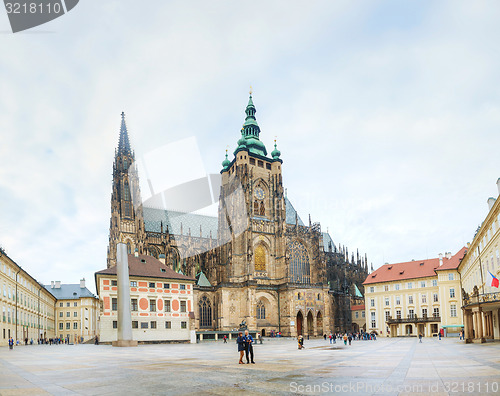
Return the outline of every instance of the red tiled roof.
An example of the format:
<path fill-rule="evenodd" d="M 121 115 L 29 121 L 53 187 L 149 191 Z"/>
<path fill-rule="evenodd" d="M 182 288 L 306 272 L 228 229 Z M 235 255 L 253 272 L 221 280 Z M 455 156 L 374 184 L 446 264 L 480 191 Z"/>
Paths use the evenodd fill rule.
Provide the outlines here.
<path fill-rule="evenodd" d="M 195 279 L 188 276 L 177 273 L 157 259 L 151 256 L 143 255 L 136 257 L 130 253 L 128 256 L 129 276 L 135 276 L 151 278 L 178 279 L 178 280 L 195 281 Z M 96 272 L 96 275 L 100 274 L 107 275 L 116 275 L 116 266 Z"/>
<path fill-rule="evenodd" d="M 431 277 L 436 275 L 436 271 L 441 270 L 446 270 L 458 268 L 458 266 L 465 253 L 466 249 L 464 246 L 462 249 L 449 259 L 445 257 L 443 259 L 443 264 L 439 267 L 439 258 L 437 258 L 384 265 L 376 270 L 367 277 L 363 284 L 370 284 L 417 278 Z"/>
<path fill-rule="evenodd" d="M 364 310 L 365 310 L 365 305 L 363 304 L 359 305 L 352 305 L 351 307 L 351 311 Z"/>
<path fill-rule="evenodd" d="M 461 261 L 465 255 L 467 251 L 467 247 L 463 247 L 462 249 L 449 259 L 447 259 L 443 258 L 443 265 L 436 269 L 437 271 L 444 270 L 457 269 Z"/>

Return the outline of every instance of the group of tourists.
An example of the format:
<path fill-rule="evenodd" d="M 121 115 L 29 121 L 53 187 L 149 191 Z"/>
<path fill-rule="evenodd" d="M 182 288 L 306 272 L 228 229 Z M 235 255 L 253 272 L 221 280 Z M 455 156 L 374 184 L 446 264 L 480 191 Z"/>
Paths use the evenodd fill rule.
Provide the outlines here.
<path fill-rule="evenodd" d="M 69 344 L 69 338 L 38 338 L 37 341 L 38 345 L 44 344 L 49 345 L 54 345 Z M 18 346 L 22 343 L 18 340 L 14 341 L 14 340 L 11 336 L 8 341 L 9 349 L 13 349 L 13 345 Z M 24 345 L 34 345 L 34 341 L 32 337 L 31 339 L 26 338 L 24 340 Z"/>
<path fill-rule="evenodd" d="M 246 356 L 246 364 L 251 364 L 249 363 L 255 364 L 254 360 L 253 343 L 254 342 L 253 337 L 249 334 L 248 330 L 245 330 L 244 334 L 240 331 L 236 340 L 240 356 L 239 360 L 239 364 L 244 364 L 243 359 L 244 353 Z"/>
<path fill-rule="evenodd" d="M 325 340 L 328 338 L 331 345 L 332 344 L 336 344 L 337 340 L 343 341 L 345 345 L 349 344 L 350 345 L 353 340 L 376 340 L 376 334 L 372 333 L 362 332 L 346 332 L 342 333 L 338 332 L 336 333 L 330 333 L 328 337 L 326 334 L 323 336 Z"/>

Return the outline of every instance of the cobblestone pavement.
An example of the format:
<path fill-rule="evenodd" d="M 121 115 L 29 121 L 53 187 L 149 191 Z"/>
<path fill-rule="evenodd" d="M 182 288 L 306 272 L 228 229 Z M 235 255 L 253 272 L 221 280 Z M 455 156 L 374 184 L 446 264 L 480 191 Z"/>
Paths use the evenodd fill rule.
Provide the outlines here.
<path fill-rule="evenodd" d="M 475 395 L 500 394 L 500 343 L 474 344 L 466 345 L 456 339 L 424 339 L 422 344 L 415 338 L 386 339 L 380 338 L 376 341 L 354 341 L 350 347 L 321 340 L 305 341 L 306 349 L 297 350 L 295 341 L 290 339 L 270 340 L 254 347 L 257 364 L 238 365 L 238 355 L 234 341 L 224 344 L 220 341 L 197 344 L 140 345 L 136 348 L 115 348 L 103 345 L 20 346 L 11 351 L 4 347 L 0 348 L 0 395 L 64 395 L 68 394 L 95 395 L 163 395 L 242 395 L 333 394 L 358 395 Z"/>

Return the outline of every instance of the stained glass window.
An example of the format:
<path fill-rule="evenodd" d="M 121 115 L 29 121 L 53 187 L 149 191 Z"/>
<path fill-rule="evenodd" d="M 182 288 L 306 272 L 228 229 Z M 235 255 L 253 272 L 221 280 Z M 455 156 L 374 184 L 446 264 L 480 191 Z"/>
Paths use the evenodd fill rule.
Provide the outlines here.
<path fill-rule="evenodd" d="M 172 267 L 176 272 L 179 268 L 180 258 L 180 256 L 178 252 L 177 249 L 173 248 L 171 254 L 171 261 Z"/>
<path fill-rule="evenodd" d="M 265 306 L 262 301 L 259 301 L 257 305 L 257 319 L 265 319 L 266 316 L 265 311 Z"/>
<path fill-rule="evenodd" d="M 256 247 L 255 252 L 255 271 L 266 271 L 266 251 L 264 247 L 265 246 L 260 245 Z"/>
<path fill-rule="evenodd" d="M 292 282 L 305 283 L 310 283 L 310 270 L 309 257 L 306 249 L 303 244 L 297 241 L 293 241 L 288 246 L 290 258 L 290 266 L 289 275 Z"/>
<path fill-rule="evenodd" d="M 129 185 L 127 181 L 124 182 L 123 191 L 123 198 L 125 201 L 129 201 L 130 199 L 130 189 Z"/>
<path fill-rule="evenodd" d="M 212 314 L 211 303 L 209 299 L 205 296 L 204 296 L 200 299 L 199 304 L 199 311 L 200 323 L 200 327 L 212 327 Z"/>
<path fill-rule="evenodd" d="M 265 216 L 265 207 L 263 202 L 261 200 L 260 205 L 260 214 L 261 216 Z"/>

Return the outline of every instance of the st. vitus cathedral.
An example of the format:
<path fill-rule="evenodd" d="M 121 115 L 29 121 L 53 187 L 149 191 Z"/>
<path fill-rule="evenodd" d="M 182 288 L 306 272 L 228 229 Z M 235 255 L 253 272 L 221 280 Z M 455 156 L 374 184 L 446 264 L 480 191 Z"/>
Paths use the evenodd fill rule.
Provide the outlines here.
<path fill-rule="evenodd" d="M 107 263 L 108 267 L 116 265 L 116 244 L 120 242 L 127 244 L 129 253 L 136 252 L 153 256 L 174 270 L 196 278 L 197 282 L 194 295 L 196 330 L 234 330 L 242 324 L 265 335 L 274 330 L 290 337 L 299 334 L 321 335 L 334 331 L 350 330 L 350 316 L 349 299 L 367 276 L 368 269 L 366 257 L 349 260 L 345 248 L 336 247 L 328 233 L 322 232 L 319 222 L 305 225 L 287 197 L 282 180 L 282 159 L 275 143 L 270 156 L 260 137 L 260 128 L 255 117 L 256 109 L 250 94 L 240 138 L 231 160 L 226 155 L 219 178 L 212 183 L 218 190 L 218 217 L 212 217 L 176 210 L 160 205 L 147 204 L 161 201 L 152 199 L 142 203 L 134 151 L 131 149 L 124 114 L 122 116 L 119 143 L 114 159 L 109 242 Z"/>

